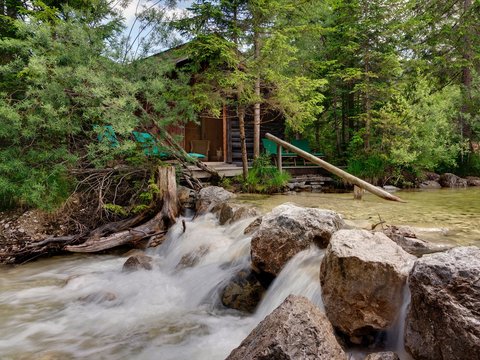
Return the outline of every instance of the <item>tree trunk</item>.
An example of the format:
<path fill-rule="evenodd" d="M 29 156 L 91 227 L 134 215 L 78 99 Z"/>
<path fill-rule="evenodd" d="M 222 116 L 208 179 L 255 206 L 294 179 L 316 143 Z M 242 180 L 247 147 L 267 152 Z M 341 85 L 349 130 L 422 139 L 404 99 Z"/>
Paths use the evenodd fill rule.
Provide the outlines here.
<path fill-rule="evenodd" d="M 471 94 L 473 77 L 472 72 L 472 62 L 473 56 L 471 35 L 473 30 L 469 24 L 465 24 L 462 46 L 462 56 L 465 62 L 465 66 L 462 68 L 463 102 L 459 122 L 462 138 L 468 139 L 471 152 L 473 148 L 472 139 L 472 129 L 470 124 L 466 120 L 466 119 L 471 111 L 470 105 L 471 101 Z M 472 5 L 472 0 L 464 0 L 463 3 L 464 17 L 468 13 Z"/>
<path fill-rule="evenodd" d="M 175 167 L 159 167 L 158 174 L 159 201 L 162 201 L 162 208 L 153 218 L 145 223 L 134 228 L 122 231 L 106 236 L 98 238 L 97 236 L 91 237 L 83 243 L 79 245 L 69 245 L 64 247 L 65 251 L 87 253 L 97 252 L 128 244 L 133 244 L 141 240 L 149 238 L 155 235 L 164 234 L 170 226 L 174 224 L 179 212 L 179 205 L 177 195 L 175 172 Z"/>
<path fill-rule="evenodd" d="M 243 174 L 243 178 L 246 179 L 248 175 L 248 160 L 246 143 L 245 128 L 245 108 L 243 105 L 239 105 L 237 110 L 238 114 L 239 124 L 240 138 L 241 150 L 242 162 Z"/>
<path fill-rule="evenodd" d="M 258 73 L 256 77 L 254 90 L 256 99 L 256 103 L 254 105 L 254 119 L 253 128 L 254 132 L 253 149 L 253 154 L 255 160 L 260 154 L 260 141 L 261 119 L 261 107 L 260 103 L 261 93 L 261 84 L 260 73 Z M 260 56 L 260 44 L 259 33 L 256 31 L 254 34 L 254 55 L 255 61 L 259 62 Z M 257 66 L 258 69 L 258 63 Z"/>

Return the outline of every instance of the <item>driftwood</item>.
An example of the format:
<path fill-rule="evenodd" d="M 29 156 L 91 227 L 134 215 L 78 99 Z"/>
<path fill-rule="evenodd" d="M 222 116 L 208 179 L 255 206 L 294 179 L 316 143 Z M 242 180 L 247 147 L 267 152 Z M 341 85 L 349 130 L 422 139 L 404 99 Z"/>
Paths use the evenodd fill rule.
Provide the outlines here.
<path fill-rule="evenodd" d="M 153 236 L 164 234 L 169 227 L 174 224 L 179 212 L 179 205 L 177 197 L 175 170 L 173 167 L 160 167 L 158 170 L 158 187 L 160 191 L 158 198 L 162 203 L 161 209 L 153 218 L 142 224 L 132 228 L 124 229 L 127 226 L 138 222 L 138 217 L 114 224 L 109 227 L 108 224 L 91 232 L 92 236 L 88 238 L 85 242 L 79 245 L 68 245 L 63 248 L 67 251 L 88 253 L 101 251 L 127 244 L 133 244 L 141 240 L 147 239 Z M 121 229 L 123 230 L 112 234 L 104 236 L 108 230 Z"/>
<path fill-rule="evenodd" d="M 279 145 L 295 153 L 309 161 L 320 166 L 326 170 L 340 177 L 349 183 L 350 183 L 368 191 L 373 194 L 378 196 L 384 199 L 394 201 L 404 202 L 402 199 L 389 193 L 384 190 L 377 187 L 359 178 L 354 176 L 335 166 L 315 156 L 296 147 L 291 144 L 280 139 L 268 133 L 265 136 Z"/>

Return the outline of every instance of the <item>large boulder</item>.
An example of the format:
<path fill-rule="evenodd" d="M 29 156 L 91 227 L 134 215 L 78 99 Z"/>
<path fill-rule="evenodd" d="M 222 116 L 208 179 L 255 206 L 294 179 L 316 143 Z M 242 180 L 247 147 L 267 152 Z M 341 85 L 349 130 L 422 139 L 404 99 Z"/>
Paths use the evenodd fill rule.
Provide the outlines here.
<path fill-rule="evenodd" d="M 346 355 L 336 340 L 331 324 L 322 312 L 305 297 L 290 295 L 284 302 L 261 322 L 247 337 L 238 348 L 234 349 L 226 359 L 231 360 L 276 360 L 280 359 L 285 360 L 309 359 L 326 360 L 346 359 Z"/>
<path fill-rule="evenodd" d="M 428 360 L 447 359 L 451 360 L 470 359 L 480 359 L 480 249 L 472 246 L 455 248 L 443 253 L 427 255 L 416 261 L 409 278 L 409 285 L 411 293 L 411 299 L 406 320 L 405 343 L 407 350 L 417 359 Z"/>
<path fill-rule="evenodd" d="M 480 186 L 480 177 L 474 177 L 470 176 L 466 178 L 468 187 L 469 186 Z"/>
<path fill-rule="evenodd" d="M 219 205 L 226 202 L 231 199 L 236 195 L 228 191 L 221 187 L 213 186 L 209 186 L 200 190 L 197 197 L 196 207 L 197 215 L 201 215 L 206 213 L 210 211 Z"/>
<path fill-rule="evenodd" d="M 263 217 L 259 228 L 253 236 L 251 243 L 251 254 L 253 267 L 258 270 L 269 274 L 276 277 L 283 267 L 293 256 L 315 244 L 322 248 L 326 247 L 333 233 L 344 226 L 344 222 L 340 215 L 330 210 L 298 207 L 292 204 L 284 204 L 275 208 L 269 213 Z"/>
<path fill-rule="evenodd" d="M 265 289 L 261 284 L 256 275 L 250 268 L 239 271 L 233 278 L 232 278 L 223 290 L 221 296 L 222 304 L 226 307 L 249 313 L 253 313 L 261 299 Z"/>
<path fill-rule="evenodd" d="M 364 230 L 340 230 L 333 235 L 321 264 L 320 275 L 322 294 L 327 316 L 335 327 L 348 336 L 353 343 L 374 341 L 372 336 L 391 327 L 395 321 L 402 304 L 402 293 L 409 272 L 416 258 L 406 252 L 394 242 L 381 232 L 374 233 Z"/>
<path fill-rule="evenodd" d="M 445 173 L 445 174 L 440 175 L 439 182 L 442 187 L 454 188 L 467 187 L 467 180 L 459 177 L 451 173 Z"/>

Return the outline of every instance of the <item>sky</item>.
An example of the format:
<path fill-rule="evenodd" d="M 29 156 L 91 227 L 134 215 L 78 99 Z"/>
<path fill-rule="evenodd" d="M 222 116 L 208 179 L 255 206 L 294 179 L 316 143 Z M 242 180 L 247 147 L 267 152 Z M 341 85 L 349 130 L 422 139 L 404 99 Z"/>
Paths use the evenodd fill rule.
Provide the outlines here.
<path fill-rule="evenodd" d="M 136 39 L 139 34 L 143 36 L 148 33 L 148 29 L 140 32 L 141 26 L 139 20 L 135 21 L 137 13 L 146 7 L 150 7 L 153 5 L 157 8 L 165 7 L 165 1 L 159 0 L 130 0 L 128 6 L 122 9 L 123 15 L 125 18 L 126 28 L 124 31 L 125 38 L 129 36 L 131 41 Z M 189 7 L 193 0 L 181 0 L 176 2 L 175 7 L 167 8 L 165 12 L 167 17 L 179 17 L 186 16 L 188 13 L 187 8 Z M 162 44 L 156 48 L 152 53 L 164 50 L 169 47 L 168 45 Z M 138 43 L 137 41 L 131 49 L 135 49 Z M 178 33 L 176 37 L 179 38 Z"/>

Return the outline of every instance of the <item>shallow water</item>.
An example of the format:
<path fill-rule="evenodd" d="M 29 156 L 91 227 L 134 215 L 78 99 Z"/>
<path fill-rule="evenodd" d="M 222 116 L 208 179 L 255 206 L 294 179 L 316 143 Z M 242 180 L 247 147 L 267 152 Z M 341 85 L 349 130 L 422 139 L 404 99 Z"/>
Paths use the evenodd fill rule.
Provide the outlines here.
<path fill-rule="evenodd" d="M 0 267 L 0 359 L 22 360 L 99 359 L 224 359 L 248 334 L 258 323 L 291 293 L 305 296 L 322 309 L 319 269 L 323 251 L 316 249 L 310 249 L 296 255 L 284 268 L 265 295 L 255 314 L 248 316 L 223 308 L 219 302 L 219 292 L 231 276 L 249 264 L 250 237 L 243 234 L 243 229 L 254 219 L 247 219 L 229 226 L 220 226 L 212 214 L 194 220 L 186 218 L 186 230 L 183 234 L 181 221 L 169 231 L 166 242 L 156 249 L 150 250 L 154 266 L 152 271 L 121 272 L 125 257 L 75 255 L 42 260 L 17 267 Z M 284 196 L 242 198 L 246 201 L 257 203 L 265 210 L 287 201 L 339 211 L 347 218 L 361 223 L 365 221 L 374 223 L 380 217 L 390 223 L 430 227 L 449 227 L 449 241 L 461 243 L 478 243 L 480 205 L 477 201 L 480 191 L 419 192 L 401 192 L 397 194 L 409 202 L 405 204 L 390 203 L 367 195 L 363 201 L 353 201 L 350 194 L 303 194 Z M 402 314 L 397 325 L 390 331 L 390 348 L 401 352 Z M 351 358 L 364 358 L 361 354 Z"/>
<path fill-rule="evenodd" d="M 407 202 L 405 203 L 387 201 L 366 192 L 362 201 L 354 200 L 352 193 L 338 194 L 308 193 L 297 193 L 285 195 L 264 196 L 246 195 L 239 197 L 241 201 L 252 203 L 267 211 L 274 207 L 286 202 L 291 202 L 303 206 L 330 209 L 341 213 L 345 219 L 351 220 L 361 226 L 369 226 L 384 221 L 388 224 L 399 225 L 408 225 L 425 229 L 421 236 L 429 240 L 461 245 L 475 245 L 480 246 L 480 188 L 469 188 L 465 189 L 451 189 L 412 191 L 399 191 L 394 194 Z"/>

